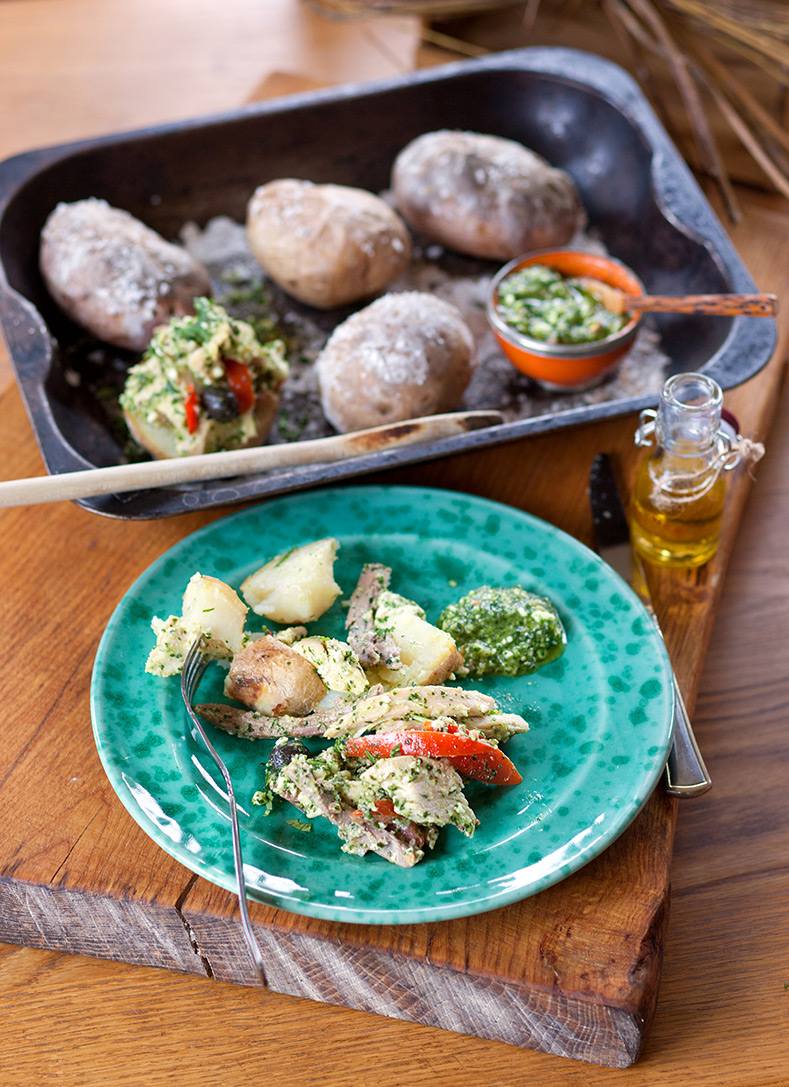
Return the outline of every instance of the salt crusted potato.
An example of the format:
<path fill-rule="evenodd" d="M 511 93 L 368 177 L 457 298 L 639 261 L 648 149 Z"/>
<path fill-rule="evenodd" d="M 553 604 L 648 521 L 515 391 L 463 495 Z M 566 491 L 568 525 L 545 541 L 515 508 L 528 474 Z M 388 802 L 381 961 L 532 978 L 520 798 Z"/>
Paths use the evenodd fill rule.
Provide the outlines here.
<path fill-rule="evenodd" d="M 473 336 L 458 310 L 449 303 L 424 292 L 389 293 L 347 319 L 337 327 L 315 363 L 323 412 L 337 430 L 346 432 L 456 409 L 472 376 L 476 358 Z"/>
<path fill-rule="evenodd" d="M 68 317 L 103 341 L 132 351 L 144 351 L 154 330 L 172 316 L 192 313 L 192 299 L 212 291 L 208 271 L 184 249 L 167 241 L 124 210 L 114 208 L 105 201 L 91 198 L 75 202 L 58 204 L 48 218 L 42 231 L 39 261 L 44 282 L 53 298 Z"/>
<path fill-rule="evenodd" d="M 253 611 L 275 622 L 285 625 L 308 623 L 318 618 L 330 607 L 342 590 L 332 575 L 338 544 L 334 538 L 325 538 L 293 549 L 272 559 L 243 582 L 241 588 L 242 595 Z"/>
<path fill-rule="evenodd" d="M 292 715 L 301 717 L 312 711 L 327 692 L 327 688 L 311 663 L 277 638 L 267 635 L 252 642 L 234 656 L 224 687 L 225 694 L 268 716 Z"/>
<path fill-rule="evenodd" d="M 507 261 L 530 251 L 567 244 L 584 219 L 575 183 L 567 172 L 551 167 L 544 159 L 514 140 L 469 132 L 444 130 L 424 134 L 407 145 L 398 155 L 393 166 L 391 183 L 397 209 L 412 229 L 452 249 L 472 256 Z"/>
<path fill-rule="evenodd" d="M 286 291 L 299 300 L 317 308 L 328 309 L 370 297 L 394 280 L 408 267 L 411 255 L 411 240 L 408 230 L 398 215 L 380 198 L 364 190 L 332 184 L 317 185 L 305 180 L 280 179 L 259 187 L 249 202 L 247 213 L 247 233 L 250 249 L 265 271 Z"/>

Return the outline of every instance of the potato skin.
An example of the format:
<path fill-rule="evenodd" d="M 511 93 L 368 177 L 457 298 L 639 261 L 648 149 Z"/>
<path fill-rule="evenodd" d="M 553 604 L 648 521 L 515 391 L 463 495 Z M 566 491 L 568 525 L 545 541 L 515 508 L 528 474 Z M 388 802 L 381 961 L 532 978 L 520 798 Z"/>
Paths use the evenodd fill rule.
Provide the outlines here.
<path fill-rule="evenodd" d="M 209 272 L 184 249 L 168 242 L 130 214 L 94 197 L 76 202 L 58 204 L 48 218 L 42 231 L 39 261 L 41 272 L 50 294 L 68 317 L 103 341 L 128 350 L 144 351 L 156 326 L 166 323 L 172 315 L 190 314 L 194 297 L 212 292 Z"/>
<path fill-rule="evenodd" d="M 265 271 L 291 296 L 316 308 L 327 309 L 368 298 L 382 289 L 405 271 L 411 260 L 411 237 L 401 218 L 380 198 L 364 190 L 332 184 L 320 185 L 298 179 L 279 179 L 259 187 L 249 202 L 247 212 L 247 233 L 250 249 Z"/>
<path fill-rule="evenodd" d="M 515 140 L 469 132 L 443 130 L 421 135 L 403 148 L 393 164 L 392 185 L 397 208 L 413 230 L 454 250 L 477 257 L 507 261 L 530 251 L 566 244 L 584 220 L 578 190 L 569 174 L 554 167 Z"/>
<path fill-rule="evenodd" d="M 327 692 L 327 688 L 311 663 L 284 643 L 269 634 L 251 643 L 234 656 L 225 684 L 225 694 L 262 713 L 273 716 L 286 715 L 302 716 L 310 712 Z"/>
<path fill-rule="evenodd" d="M 424 292 L 402 292 L 383 296 L 339 325 L 315 362 L 323 411 L 335 429 L 346 432 L 455 409 L 461 400 L 472 375 L 476 359 L 474 340 L 458 309 L 447 302 Z"/>

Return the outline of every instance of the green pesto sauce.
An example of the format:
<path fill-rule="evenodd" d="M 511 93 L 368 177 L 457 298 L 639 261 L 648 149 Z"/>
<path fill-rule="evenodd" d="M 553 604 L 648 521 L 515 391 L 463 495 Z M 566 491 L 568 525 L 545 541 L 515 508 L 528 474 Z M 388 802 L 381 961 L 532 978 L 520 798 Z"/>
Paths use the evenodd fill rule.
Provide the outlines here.
<path fill-rule="evenodd" d="M 478 676 L 489 674 L 520 675 L 529 673 L 561 656 L 566 644 L 566 635 L 559 615 L 551 602 L 518 586 L 510 588 L 484 586 L 469 593 L 456 603 L 448 606 L 438 619 L 438 626 L 453 637 L 464 659 L 464 667 L 468 672 Z"/>
<path fill-rule="evenodd" d="M 497 304 L 499 315 L 514 330 L 530 338 L 548 343 L 575 344 L 598 341 L 619 331 L 632 319 L 629 314 L 618 315 L 609 310 L 576 278 L 563 276 L 559 271 L 546 265 L 535 264 L 512 273 L 501 281 L 497 293 Z"/>

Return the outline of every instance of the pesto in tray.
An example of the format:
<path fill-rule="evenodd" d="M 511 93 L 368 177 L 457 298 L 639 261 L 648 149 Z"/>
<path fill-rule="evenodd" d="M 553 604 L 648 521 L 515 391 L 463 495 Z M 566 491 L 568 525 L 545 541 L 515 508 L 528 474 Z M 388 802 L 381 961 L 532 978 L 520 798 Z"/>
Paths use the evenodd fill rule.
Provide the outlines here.
<path fill-rule="evenodd" d="M 497 300 L 499 314 L 506 323 L 517 332 L 530 338 L 548 343 L 575 344 L 599 341 L 621 330 L 632 319 L 629 314 L 616 314 L 606 308 L 578 277 L 567 277 L 554 268 L 539 263 L 515 271 L 503 279 L 498 288 Z"/>

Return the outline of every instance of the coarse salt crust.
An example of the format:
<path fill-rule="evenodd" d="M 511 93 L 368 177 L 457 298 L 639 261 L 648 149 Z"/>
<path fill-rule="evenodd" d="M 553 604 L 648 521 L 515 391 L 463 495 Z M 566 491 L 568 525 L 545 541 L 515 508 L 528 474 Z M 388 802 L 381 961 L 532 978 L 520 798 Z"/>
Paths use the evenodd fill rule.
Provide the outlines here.
<path fill-rule="evenodd" d="M 451 409 L 458 404 L 471 377 L 475 361 L 474 340 L 459 311 L 449 303 L 424 292 L 407 291 L 386 295 L 350 317 L 335 329 L 317 360 L 316 368 L 323 410 L 330 422 L 340 430 L 352 430 Z"/>
<path fill-rule="evenodd" d="M 469 255 L 506 261 L 528 251 L 565 244 L 585 219 L 576 185 L 570 176 L 518 142 L 501 137 L 455 130 L 439 130 L 418 136 L 397 155 L 392 172 L 392 187 L 395 205 L 411 228 L 442 244 Z"/>
<path fill-rule="evenodd" d="M 210 291 L 210 276 L 188 251 L 167 241 L 126 211 L 110 206 L 105 200 L 91 198 L 71 203 L 59 203 L 48 218 L 42 231 L 40 259 L 42 274 L 50 292 L 67 315 L 100 338 L 122 347 L 143 350 L 155 324 L 176 311 L 185 311 L 176 295 L 177 285 L 192 286 L 191 297 Z"/>
<path fill-rule="evenodd" d="M 268 275 L 294 297 L 310 305 L 324 309 L 369 299 L 405 270 L 411 257 L 411 239 L 405 224 L 397 213 L 379 197 L 365 190 L 333 184 L 316 184 L 304 180 L 288 178 L 269 182 L 256 190 L 248 204 L 247 227 L 250 248 Z"/>

